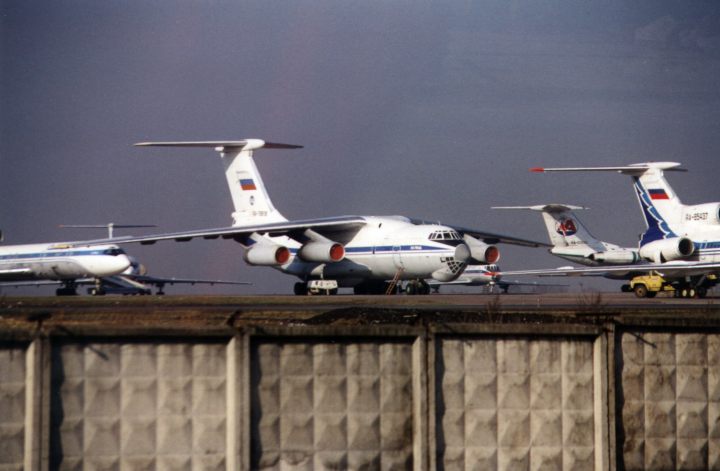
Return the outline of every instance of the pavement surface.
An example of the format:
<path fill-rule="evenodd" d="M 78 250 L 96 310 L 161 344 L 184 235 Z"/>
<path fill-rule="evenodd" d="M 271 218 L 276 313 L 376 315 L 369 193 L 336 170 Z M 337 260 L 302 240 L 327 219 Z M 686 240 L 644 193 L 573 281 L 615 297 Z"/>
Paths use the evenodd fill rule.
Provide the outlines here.
<path fill-rule="evenodd" d="M 247 327 L 400 325 L 495 324 L 601 324 L 611 322 L 642 325 L 703 326 L 720 330 L 720 298 L 686 299 L 659 296 L 654 299 L 639 299 L 629 293 L 551 294 L 484 295 L 466 294 L 415 296 L 359 296 L 349 295 L 304 297 L 288 296 L 187 296 L 26 297 L 0 297 L 0 339 L 17 340 L 45 333 L 56 335 L 95 332 L 99 335 L 140 332 L 144 335 L 201 331 L 210 335 L 226 335 L 234 329 Z"/>

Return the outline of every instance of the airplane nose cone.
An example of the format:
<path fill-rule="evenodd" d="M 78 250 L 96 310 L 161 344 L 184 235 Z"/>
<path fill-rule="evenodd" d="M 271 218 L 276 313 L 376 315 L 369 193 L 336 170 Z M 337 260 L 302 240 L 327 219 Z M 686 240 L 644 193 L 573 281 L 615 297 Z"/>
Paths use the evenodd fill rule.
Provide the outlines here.
<path fill-rule="evenodd" d="M 471 254 L 469 247 L 465 244 L 459 244 L 456 248 L 454 257 L 456 261 L 463 263 L 467 262 L 470 258 Z"/>

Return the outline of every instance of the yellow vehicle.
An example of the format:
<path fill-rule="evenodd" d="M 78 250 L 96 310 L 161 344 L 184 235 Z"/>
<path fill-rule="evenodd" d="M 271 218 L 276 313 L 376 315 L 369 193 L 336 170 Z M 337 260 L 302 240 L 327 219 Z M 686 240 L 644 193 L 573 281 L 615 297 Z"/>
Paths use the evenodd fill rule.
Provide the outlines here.
<path fill-rule="evenodd" d="M 633 291 L 637 297 L 642 298 L 646 297 L 651 298 L 655 297 L 659 291 L 673 291 L 675 297 L 692 298 L 705 298 L 709 288 L 713 286 L 717 283 L 717 277 L 714 275 L 709 275 L 699 283 L 694 284 L 677 282 L 669 282 L 659 275 L 655 274 L 634 277 L 628 285 L 623 286 L 623 291 Z"/>

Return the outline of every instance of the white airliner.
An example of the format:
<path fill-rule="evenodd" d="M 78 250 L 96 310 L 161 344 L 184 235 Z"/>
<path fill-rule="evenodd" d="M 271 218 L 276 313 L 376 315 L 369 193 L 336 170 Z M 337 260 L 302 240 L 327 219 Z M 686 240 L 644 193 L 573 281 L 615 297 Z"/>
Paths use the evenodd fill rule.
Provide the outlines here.
<path fill-rule="evenodd" d="M 54 243 L 0 246 L 0 282 L 13 282 L 33 280 L 50 280 L 59 282 L 63 285 L 55 293 L 60 296 L 67 295 L 75 295 L 77 286 L 76 280 L 86 278 L 96 279 L 120 274 L 131 266 L 131 260 L 118 245 L 108 244 L 86 245 L 82 242 L 69 242 L 65 243 Z"/>
<path fill-rule="evenodd" d="M 615 172 L 631 176 L 635 190 L 647 227 L 640 240 L 638 254 L 647 263 L 578 269 L 567 267 L 551 270 L 527 270 L 510 272 L 515 275 L 526 274 L 606 275 L 611 274 L 626 278 L 651 272 L 660 274 L 671 282 L 682 295 L 690 297 L 697 295 L 704 297 L 709 289 L 717 283 L 716 275 L 720 272 L 720 203 L 708 203 L 696 205 L 683 205 L 665 178 L 664 171 L 687 171 L 674 162 L 649 162 L 615 167 L 533 168 L 533 172 L 566 172 L 570 171 Z"/>
<path fill-rule="evenodd" d="M 452 285 L 467 286 L 488 286 L 492 292 L 494 287 L 499 287 L 503 292 L 507 294 L 511 286 L 531 286 L 535 287 L 548 286 L 561 286 L 556 284 L 550 284 L 534 282 L 525 282 L 503 279 L 504 275 L 497 264 L 488 264 L 486 265 L 469 265 L 460 277 L 453 281 L 449 282 L 440 282 L 432 280 L 429 283 L 432 289 L 437 293 L 442 286 Z"/>
<path fill-rule="evenodd" d="M 587 209 L 586 207 L 563 204 L 545 204 L 530 206 L 498 206 L 491 209 L 512 210 L 528 210 L 541 212 L 552 247 L 549 252 L 554 255 L 579 264 L 591 266 L 623 265 L 639 263 L 644 263 L 640 256 L 637 248 L 622 247 L 611 243 L 600 240 L 593 236 L 573 211 Z"/>
<path fill-rule="evenodd" d="M 157 295 L 163 295 L 165 286 L 178 284 L 247 285 L 252 283 L 220 280 L 192 279 L 148 275 L 146 267 L 135 258 L 127 254 L 115 244 L 107 247 L 92 245 L 98 241 L 90 241 L 90 245 L 83 249 L 77 245 L 83 242 L 25 245 L 0 247 L 0 267 L 4 267 L 3 263 L 7 262 L 9 271 L 0 271 L 0 287 L 54 286 L 63 285 L 56 291 L 57 295 L 76 295 L 79 286 L 89 286 L 88 293 L 95 296 L 108 294 L 141 295 L 153 294 L 151 288 L 155 287 Z M 115 228 L 129 228 L 156 227 L 151 225 L 120 225 L 111 223 L 100 225 L 60 225 L 61 228 L 107 228 L 109 239 L 113 238 Z M 27 265 L 21 274 L 18 264 Z M 5 257 L 10 254 L 15 254 L 15 258 Z M 57 271 L 61 271 L 62 276 L 57 276 Z M 2 249 L 8 249 L 8 254 L 4 253 Z M 47 268 L 52 266 L 52 274 Z"/>
<path fill-rule="evenodd" d="M 245 247 L 244 260 L 250 265 L 272 267 L 299 278 L 294 289 L 295 294 L 307 294 L 321 288 L 333 294 L 340 287 L 353 287 L 356 294 L 383 294 L 395 284 L 406 280 L 411 286 L 409 292 L 428 293 L 429 287 L 424 278 L 450 282 L 460 276 L 470 260 L 480 263 L 495 263 L 499 257 L 499 251 L 493 244 L 501 242 L 533 247 L 547 245 L 538 242 L 481 231 L 414 220 L 400 216 L 351 216 L 298 220 L 288 220 L 273 206 L 253 159 L 253 151 L 260 149 L 296 149 L 302 146 L 266 142 L 257 138 L 233 141 L 170 142 L 143 142 L 136 146 L 187 147 L 212 148 L 220 154 L 235 210 L 232 215 L 233 225 L 228 227 L 116 239 L 120 243 L 137 242 L 148 244 L 161 240 L 186 241 L 196 237 L 233 239 Z"/>

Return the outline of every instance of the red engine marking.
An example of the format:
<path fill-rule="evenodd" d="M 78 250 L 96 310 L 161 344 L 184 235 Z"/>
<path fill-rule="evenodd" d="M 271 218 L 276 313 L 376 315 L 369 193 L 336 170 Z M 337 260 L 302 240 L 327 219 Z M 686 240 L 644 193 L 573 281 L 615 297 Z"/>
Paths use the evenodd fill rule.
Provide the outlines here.
<path fill-rule="evenodd" d="M 343 259 L 345 254 L 345 252 L 344 247 L 340 244 L 335 244 L 331 247 L 330 252 L 330 256 L 331 260 L 335 261 L 339 261 Z"/>
<path fill-rule="evenodd" d="M 280 247 L 276 252 L 275 257 L 277 263 L 280 264 L 284 264 L 289 260 L 290 256 L 290 252 L 288 248 L 284 247 Z"/>
<path fill-rule="evenodd" d="M 492 246 L 487 249 L 485 254 L 486 262 L 489 263 L 495 263 L 499 260 L 500 256 L 500 252 L 498 248 L 493 246 Z"/>

